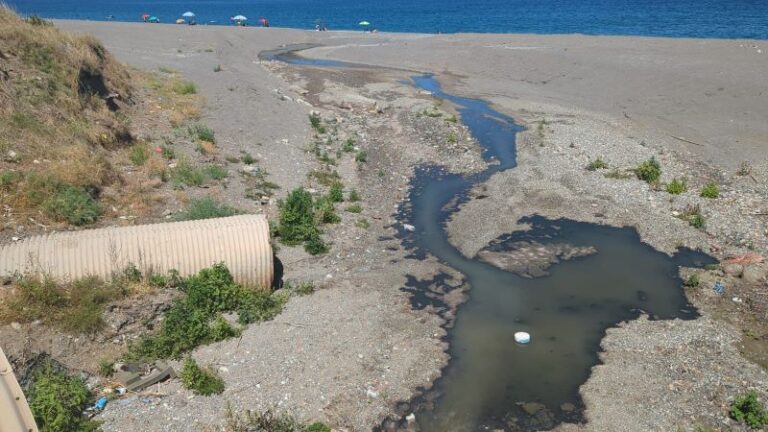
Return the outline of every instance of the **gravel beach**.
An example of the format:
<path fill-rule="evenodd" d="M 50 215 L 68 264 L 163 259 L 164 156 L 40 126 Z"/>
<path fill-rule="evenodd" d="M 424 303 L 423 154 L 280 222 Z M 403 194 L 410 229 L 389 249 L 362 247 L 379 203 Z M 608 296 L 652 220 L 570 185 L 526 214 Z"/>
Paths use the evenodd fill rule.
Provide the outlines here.
<path fill-rule="evenodd" d="M 455 108 L 403 82 L 418 72 L 434 74 L 447 92 L 486 100 L 528 129 L 518 136 L 518 168 L 496 174 L 473 190 L 472 195 L 446 225 L 453 244 L 471 258 L 501 234 L 524 228 L 516 221 L 530 214 L 636 228 L 643 241 L 668 254 L 685 245 L 723 259 L 747 253 L 768 254 L 768 41 L 577 36 L 368 34 L 357 32 L 316 32 L 284 29 L 157 25 L 56 20 L 57 28 L 94 35 L 121 61 L 139 69 L 172 68 L 196 83 L 208 102 L 202 119 L 215 130 L 223 154 L 253 153 L 281 189 L 262 205 L 245 198 L 245 181 L 233 181 L 220 197 L 229 204 L 275 216 L 278 200 L 295 187 L 319 188 L 307 175 L 320 164 L 307 148 L 313 137 L 307 115 L 314 110 L 331 126 L 334 139 L 353 137 L 368 161 L 339 158 L 338 171 L 347 188 L 361 192 L 364 211 L 359 215 L 341 211 L 342 222 L 326 230 L 332 245 L 329 254 L 315 258 L 296 247 L 281 247 L 277 254 L 286 271 L 286 279 L 313 281 L 320 289 L 310 296 L 291 299 L 283 313 L 270 322 L 250 326 L 240 338 L 201 347 L 192 354 L 200 362 L 216 366 L 227 384 L 222 396 L 194 397 L 175 381 L 153 387 L 154 395 L 121 399 L 109 404 L 100 417 L 107 431 L 183 431 L 194 429 L 224 430 L 225 412 L 275 408 L 305 421 L 324 421 L 340 431 L 369 431 L 388 417 L 399 418 L 410 413 L 407 401 L 429 388 L 447 362 L 445 318 L 429 308 L 414 311 L 403 288 L 407 274 L 426 281 L 443 272 L 451 273 L 452 299 L 465 289 L 462 278 L 432 258 L 417 260 L 394 238 L 402 228 L 395 214 L 405 198 L 415 167 L 425 163 L 442 165 L 457 173 L 478 172 L 483 166 L 478 144 L 459 122 L 446 121 Z M 763 323 L 753 329 L 761 345 L 768 343 L 765 312 L 766 265 L 752 266 L 756 279 L 728 275 L 739 295 L 757 299 L 724 318 L 721 301 L 700 293 L 688 293 L 703 315 L 694 321 L 655 321 L 642 318 L 608 330 L 602 344 L 601 361 L 581 390 L 587 423 L 561 425 L 559 431 L 692 430 L 698 427 L 740 430 L 727 416 L 728 402 L 749 389 L 768 397 L 765 370 L 748 359 L 738 340 L 745 334 L 737 316 Z M 318 44 L 301 55 L 372 66 L 351 69 L 303 68 L 259 59 L 259 52 L 295 44 Z M 653 156 L 662 167 L 661 185 L 654 187 L 638 179 L 632 170 Z M 676 196 L 666 192 L 662 184 L 684 178 L 689 190 Z M 702 198 L 698 192 L 709 181 L 721 186 L 718 199 Z M 707 223 L 695 229 L 685 217 L 696 206 Z M 707 284 L 723 269 L 701 270 Z M 598 157 L 608 165 L 606 169 L 585 169 Z M 3 329 L 3 338 L 18 330 Z M 438 110 L 441 116 L 420 114 Z"/>

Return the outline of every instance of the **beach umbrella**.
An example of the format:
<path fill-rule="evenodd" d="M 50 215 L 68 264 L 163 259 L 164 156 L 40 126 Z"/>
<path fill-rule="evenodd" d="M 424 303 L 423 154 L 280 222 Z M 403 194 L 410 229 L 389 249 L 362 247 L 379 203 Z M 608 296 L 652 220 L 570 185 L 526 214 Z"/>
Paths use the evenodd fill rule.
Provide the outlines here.
<path fill-rule="evenodd" d="M 364 21 L 359 22 L 359 25 L 362 26 L 369 26 L 370 24 L 370 22 L 364 20 Z"/>
<path fill-rule="evenodd" d="M 189 11 L 188 11 L 183 14 L 182 13 L 182 17 L 187 18 L 191 18 L 195 17 L 195 14 L 193 12 Z"/>
<path fill-rule="evenodd" d="M 148 19 L 149 22 L 159 22 L 159 18 L 155 16 L 150 16 Z"/>
<path fill-rule="evenodd" d="M 232 16 L 231 20 L 236 21 L 247 21 L 247 17 L 246 17 L 242 15 L 237 15 L 233 17 Z"/>

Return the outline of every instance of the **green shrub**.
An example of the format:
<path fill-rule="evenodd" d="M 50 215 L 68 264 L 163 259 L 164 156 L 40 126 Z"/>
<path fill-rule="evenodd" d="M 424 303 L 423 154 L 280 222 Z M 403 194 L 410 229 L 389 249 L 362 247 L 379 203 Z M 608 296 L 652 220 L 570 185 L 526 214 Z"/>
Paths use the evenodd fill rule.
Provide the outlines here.
<path fill-rule="evenodd" d="M 188 135 L 193 138 L 203 141 L 214 143 L 216 142 L 215 138 L 215 134 L 213 130 L 209 127 L 203 124 L 199 123 L 195 123 L 188 126 L 187 131 Z"/>
<path fill-rule="evenodd" d="M 700 214 L 695 214 L 691 216 L 690 215 L 689 221 L 690 225 L 698 229 L 699 229 L 703 228 L 705 224 L 705 220 L 703 216 Z"/>
<path fill-rule="evenodd" d="M 685 282 L 685 286 L 693 288 L 698 287 L 700 284 L 700 279 L 698 273 L 693 273 L 695 274 L 691 274 Z"/>
<path fill-rule="evenodd" d="M 354 139 L 350 138 L 348 138 L 343 144 L 341 149 L 343 152 L 350 153 L 354 151 L 355 149 L 355 143 Z"/>
<path fill-rule="evenodd" d="M 144 145 L 134 145 L 130 151 L 129 158 L 132 164 L 136 166 L 140 166 L 144 165 L 149 158 L 150 154 L 148 147 Z"/>
<path fill-rule="evenodd" d="M 315 291 L 314 285 L 310 282 L 298 282 L 286 281 L 282 289 L 286 290 L 294 294 L 301 296 L 309 295 Z"/>
<path fill-rule="evenodd" d="M 63 373 L 55 371 L 52 365 L 49 363 L 42 366 L 34 375 L 34 379 L 27 396 L 30 408 L 41 432 L 62 432 L 67 431 L 88 432 L 100 430 L 100 423 L 81 415 L 91 400 L 91 395 L 84 381 L 80 378 L 69 376 Z"/>
<path fill-rule="evenodd" d="M 458 140 L 456 134 L 452 131 L 451 131 L 448 136 L 447 139 L 448 143 L 454 144 L 457 143 Z"/>
<path fill-rule="evenodd" d="M 599 169 L 606 169 L 608 168 L 608 164 L 603 161 L 600 157 L 599 157 L 589 163 L 586 168 L 589 171 L 595 171 Z"/>
<path fill-rule="evenodd" d="M 95 222 L 102 213 L 102 208 L 93 196 L 83 188 L 70 186 L 66 186 L 55 192 L 55 194 L 47 199 L 45 203 L 46 214 L 57 221 L 65 221 L 78 226 L 88 224 Z"/>
<path fill-rule="evenodd" d="M 332 201 L 329 197 L 324 197 L 319 199 L 315 202 L 315 206 L 317 210 L 316 215 L 320 223 L 337 223 L 341 221 L 340 217 L 339 217 L 335 211 L 334 205 Z"/>
<path fill-rule="evenodd" d="M 171 160 L 175 158 L 175 152 L 172 148 L 167 145 L 163 144 L 161 147 L 162 157 L 168 160 Z"/>
<path fill-rule="evenodd" d="M 309 118 L 311 126 L 314 129 L 320 134 L 325 134 L 326 130 L 325 126 L 322 124 L 322 120 L 321 116 L 317 113 L 313 112 L 309 114 Z"/>
<path fill-rule="evenodd" d="M 238 209 L 219 202 L 211 197 L 203 197 L 205 198 L 191 200 L 186 209 L 175 216 L 175 220 L 180 221 L 197 220 L 232 216 L 243 213 Z"/>
<path fill-rule="evenodd" d="M 228 172 L 225 168 L 218 165 L 212 165 L 205 168 L 204 171 L 205 175 L 214 180 L 222 180 L 228 176 Z"/>
<path fill-rule="evenodd" d="M 196 85 L 192 82 L 188 81 L 182 81 L 173 86 L 173 91 L 178 94 L 184 95 L 197 94 L 197 89 Z"/>
<path fill-rule="evenodd" d="M 220 72 L 222 70 L 221 65 L 216 65 L 213 69 L 214 72 Z"/>
<path fill-rule="evenodd" d="M 167 313 L 157 334 L 145 336 L 136 343 L 131 344 L 128 358 L 140 359 L 177 358 L 182 354 L 198 346 L 238 335 L 240 332 L 220 317 L 221 313 L 237 312 L 239 323 L 245 325 L 253 322 L 271 319 L 282 310 L 283 301 L 258 290 L 243 287 L 236 284 L 226 266 L 221 263 L 200 271 L 197 275 L 189 277 L 181 283 L 181 289 L 187 296 L 176 300 Z"/>
<path fill-rule="evenodd" d="M 768 411 L 765 410 L 758 400 L 756 392 L 751 392 L 738 397 L 732 402 L 729 414 L 734 420 L 746 423 L 750 428 L 757 429 L 768 424 Z"/>
<path fill-rule="evenodd" d="M 636 175 L 639 179 L 644 181 L 648 183 L 653 183 L 657 182 L 661 175 L 661 170 L 660 166 L 654 156 L 652 158 L 644 162 L 639 166 L 635 170 Z"/>
<path fill-rule="evenodd" d="M 321 254 L 326 253 L 329 249 L 327 245 L 320 236 L 319 233 L 313 233 L 310 237 L 305 243 L 304 247 L 306 252 L 312 255 L 317 255 Z"/>
<path fill-rule="evenodd" d="M 223 393 L 225 386 L 223 379 L 214 371 L 210 367 L 200 368 L 192 357 L 187 357 L 180 374 L 181 381 L 185 388 L 192 390 L 197 394 L 207 396 L 215 394 Z"/>
<path fill-rule="evenodd" d="M 314 211 L 313 200 L 311 194 L 302 188 L 297 188 L 291 192 L 285 200 L 279 202 L 279 221 L 278 230 L 281 241 L 286 244 L 293 245 L 309 240 L 318 230 L 314 221 Z"/>
<path fill-rule="evenodd" d="M 113 360 L 103 359 L 99 361 L 99 374 L 104 377 L 111 377 L 114 373 L 114 367 L 115 363 Z"/>
<path fill-rule="evenodd" d="M 370 224 L 368 220 L 364 218 L 360 218 L 355 222 L 355 226 L 359 228 L 366 229 L 370 228 Z"/>
<path fill-rule="evenodd" d="M 247 165 L 251 165 L 255 163 L 257 161 L 250 153 L 246 152 L 242 152 L 241 158 L 240 159 L 243 163 Z"/>
<path fill-rule="evenodd" d="M 187 160 L 181 160 L 176 167 L 170 170 L 170 179 L 174 188 L 178 189 L 184 186 L 195 186 L 197 187 L 202 186 L 206 178 L 205 172 L 201 169 L 192 165 Z"/>
<path fill-rule="evenodd" d="M 359 200 L 361 199 L 359 193 L 354 189 L 352 190 L 351 190 L 348 197 L 348 201 L 353 202 L 361 201 Z"/>
<path fill-rule="evenodd" d="M 362 206 L 358 204 L 353 204 L 346 208 L 346 211 L 352 213 L 361 213 L 363 210 Z"/>
<path fill-rule="evenodd" d="M 713 182 L 710 182 L 705 185 L 701 191 L 700 196 L 707 198 L 714 199 L 719 197 L 719 188 L 717 184 Z"/>
<path fill-rule="evenodd" d="M 328 197 L 332 202 L 341 202 L 344 200 L 343 195 L 343 184 L 339 182 L 335 182 L 331 187 L 329 192 Z"/>
<path fill-rule="evenodd" d="M 675 177 L 666 187 L 666 191 L 671 194 L 675 195 L 683 193 L 687 191 L 687 185 L 685 180 L 681 180 Z"/>
<path fill-rule="evenodd" d="M 367 162 L 367 154 L 365 151 L 361 150 L 356 153 L 355 160 L 356 162 L 363 163 Z"/>
<path fill-rule="evenodd" d="M 331 428 L 324 424 L 319 422 L 317 422 L 305 427 L 303 432 L 331 432 Z"/>

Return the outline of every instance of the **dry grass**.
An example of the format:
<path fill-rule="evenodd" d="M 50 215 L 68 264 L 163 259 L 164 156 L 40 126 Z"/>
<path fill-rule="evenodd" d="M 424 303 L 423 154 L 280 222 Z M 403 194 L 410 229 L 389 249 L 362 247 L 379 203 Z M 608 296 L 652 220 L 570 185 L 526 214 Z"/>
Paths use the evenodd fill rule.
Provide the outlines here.
<path fill-rule="evenodd" d="M 158 290 L 149 285 L 134 268 L 130 267 L 121 274 L 117 274 L 110 283 L 96 277 L 87 277 L 69 282 L 56 281 L 49 277 L 26 276 L 16 279 L 10 288 L 0 296 L 0 323 L 18 322 L 23 323 L 39 320 L 44 324 L 72 334 L 92 333 L 101 329 L 104 324 L 102 315 L 106 305 L 122 298 L 147 295 Z"/>
<path fill-rule="evenodd" d="M 69 217 L 50 210 L 61 197 L 75 197 L 79 200 L 68 207 L 78 213 L 88 204 L 90 213 L 113 215 L 112 208 L 127 208 L 139 217 L 151 210 L 157 189 L 167 178 L 166 163 L 151 144 L 135 139 L 132 129 L 135 118 L 151 119 L 152 126 L 158 124 L 179 126 L 200 117 L 203 99 L 195 94 L 181 94 L 176 90 L 184 81 L 174 73 L 143 73 L 129 69 L 118 62 L 93 37 L 72 35 L 47 25 L 34 25 L 23 20 L 0 3 L 0 203 L 18 223 L 25 224 L 31 218 L 43 223 L 81 224 L 93 222 L 94 218 Z M 133 146 L 145 146 L 150 152 L 136 167 L 129 156 Z"/>

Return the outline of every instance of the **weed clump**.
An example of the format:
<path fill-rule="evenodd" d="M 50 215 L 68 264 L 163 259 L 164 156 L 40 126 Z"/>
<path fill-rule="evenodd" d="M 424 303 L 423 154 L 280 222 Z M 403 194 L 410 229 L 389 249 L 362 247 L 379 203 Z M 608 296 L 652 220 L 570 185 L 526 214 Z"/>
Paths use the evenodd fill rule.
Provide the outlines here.
<path fill-rule="evenodd" d="M 222 378 L 213 370 L 210 367 L 200 368 L 196 362 L 192 357 L 187 357 L 180 373 L 181 381 L 185 388 L 192 390 L 197 394 L 205 396 L 216 394 L 221 394 L 224 390 L 225 384 Z"/>
<path fill-rule="evenodd" d="M 174 85 L 173 90 L 176 93 L 180 95 L 191 95 L 197 93 L 197 86 L 193 82 L 187 81 L 180 81 Z"/>
<path fill-rule="evenodd" d="M 757 429 L 768 424 L 768 411 L 765 410 L 758 400 L 756 392 L 751 392 L 738 397 L 732 402 L 729 413 L 732 418 L 737 421 L 746 423 L 750 428 Z"/>
<path fill-rule="evenodd" d="M 341 150 L 346 153 L 350 153 L 354 151 L 355 149 L 355 143 L 354 139 L 350 138 L 348 138 L 343 144 Z"/>
<path fill-rule="evenodd" d="M 599 157 L 597 157 L 597 158 L 589 163 L 586 168 L 589 171 L 595 171 L 599 169 L 607 169 L 609 165 L 605 162 Z"/>
<path fill-rule="evenodd" d="M 691 274 L 685 282 L 684 285 L 687 287 L 695 288 L 699 286 L 700 284 L 700 279 L 698 274 L 694 273 L 695 274 Z"/>
<path fill-rule="evenodd" d="M 343 195 L 343 183 L 337 182 L 332 185 L 328 194 L 329 200 L 333 202 L 341 202 L 344 200 Z"/>
<path fill-rule="evenodd" d="M 255 163 L 257 161 L 250 153 L 243 151 L 241 156 L 240 159 L 241 162 L 247 165 L 251 165 Z"/>
<path fill-rule="evenodd" d="M 313 200 L 311 194 L 302 188 L 297 188 L 291 192 L 285 200 L 279 203 L 280 213 L 278 233 L 282 242 L 289 245 L 294 245 L 308 240 L 313 234 L 317 232 L 317 228 L 314 222 L 313 205 Z"/>
<path fill-rule="evenodd" d="M 361 213 L 363 210 L 362 206 L 358 204 L 354 204 L 347 207 L 346 211 L 352 213 Z"/>
<path fill-rule="evenodd" d="M 56 191 L 53 196 L 47 199 L 45 203 L 46 214 L 53 219 L 59 221 L 66 221 L 73 225 L 81 226 L 95 222 L 102 213 L 101 207 L 92 194 L 82 187 L 66 186 Z"/>
<path fill-rule="evenodd" d="M 368 220 L 364 218 L 360 218 L 355 222 L 355 226 L 359 228 L 366 229 L 370 228 L 370 224 Z"/>
<path fill-rule="evenodd" d="M 752 168 L 748 161 L 744 161 L 742 162 L 741 162 L 736 174 L 740 176 L 746 176 L 752 173 Z"/>
<path fill-rule="evenodd" d="M 355 161 L 359 163 L 363 163 L 367 162 L 367 154 L 365 151 L 361 150 L 357 152 L 355 156 Z"/>
<path fill-rule="evenodd" d="M 709 182 L 703 187 L 701 191 L 700 196 L 705 198 L 714 199 L 719 197 L 719 188 L 717 184 L 713 182 Z"/>
<path fill-rule="evenodd" d="M 211 197 L 203 197 L 205 198 L 191 200 L 186 209 L 175 216 L 175 220 L 180 221 L 198 220 L 231 216 L 244 213 L 238 209 L 219 202 Z"/>
<path fill-rule="evenodd" d="M 354 189 L 349 192 L 348 201 L 351 202 L 356 202 L 361 200 L 359 193 Z"/>
<path fill-rule="evenodd" d="M 216 143 L 214 130 L 209 127 L 201 123 L 195 123 L 188 126 L 187 131 L 188 135 L 193 138 L 203 141 L 211 143 Z"/>
<path fill-rule="evenodd" d="M 190 164 L 187 160 L 183 159 L 177 164 L 177 166 L 170 170 L 170 179 L 172 184 L 175 189 L 179 189 L 185 186 L 193 186 L 197 187 L 202 186 L 206 179 L 206 175 L 203 170 Z"/>
<path fill-rule="evenodd" d="M 225 168 L 218 165 L 212 165 L 204 168 L 204 173 L 210 178 L 214 180 L 221 180 L 228 177 L 228 172 Z"/>
<path fill-rule="evenodd" d="M 659 163 L 653 156 L 652 158 L 644 162 L 635 169 L 635 171 L 637 178 L 646 182 L 650 184 L 655 183 L 658 181 L 661 175 L 661 169 Z"/>
<path fill-rule="evenodd" d="M 241 325 L 271 319 L 282 310 L 283 302 L 267 294 L 235 284 L 231 274 L 222 262 L 210 268 L 201 270 L 197 275 L 189 277 L 181 283 L 180 288 L 187 296 L 175 301 L 165 317 L 158 333 L 146 336 L 130 346 L 128 357 L 142 359 L 177 358 L 182 354 L 200 345 L 217 341 L 238 335 L 240 330 L 234 328 L 218 314 L 233 312 L 238 313 L 238 321 Z"/>
<path fill-rule="evenodd" d="M 666 191 L 671 194 L 676 195 L 683 193 L 687 191 L 687 185 L 685 180 L 681 180 L 675 177 L 666 187 Z"/>
<path fill-rule="evenodd" d="M 316 422 L 309 425 L 304 425 L 291 416 L 283 413 L 277 413 L 271 410 L 259 412 L 248 410 L 239 415 L 234 414 L 230 406 L 227 406 L 226 420 L 227 418 L 226 429 L 233 432 L 269 431 L 272 432 L 331 432 L 331 428 L 320 422 Z"/>
<path fill-rule="evenodd" d="M 129 156 L 129 158 L 132 164 L 136 166 L 141 166 L 145 164 L 150 156 L 149 149 L 144 145 L 136 145 L 132 147 Z"/>
<path fill-rule="evenodd" d="M 125 297 L 129 291 L 129 285 L 135 282 L 127 272 L 115 277 L 108 283 L 96 277 L 87 277 L 66 283 L 59 283 L 48 277 L 39 278 L 29 276 L 21 277 L 15 281 L 13 289 L 0 307 L 0 322 L 30 322 L 40 319 L 43 324 L 60 329 L 70 334 L 83 334 L 94 333 L 104 326 L 102 315 L 104 307 L 111 302 Z"/>
<path fill-rule="evenodd" d="M 338 223 L 342 220 L 335 211 L 333 200 L 329 197 L 323 197 L 315 201 L 316 212 L 316 216 L 320 223 Z"/>
<path fill-rule="evenodd" d="M 80 378 L 69 376 L 61 372 L 57 372 L 48 361 L 35 373 L 33 383 L 28 392 L 28 401 L 35 420 L 41 432 L 52 432 L 67 431 L 90 432 L 100 430 L 100 423 L 81 415 L 91 400 L 91 395 L 84 381 Z"/>

